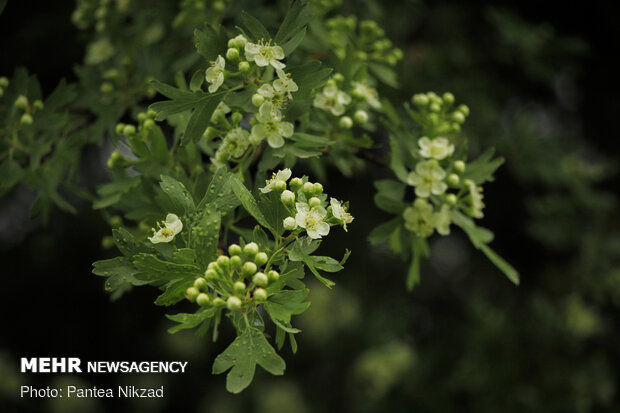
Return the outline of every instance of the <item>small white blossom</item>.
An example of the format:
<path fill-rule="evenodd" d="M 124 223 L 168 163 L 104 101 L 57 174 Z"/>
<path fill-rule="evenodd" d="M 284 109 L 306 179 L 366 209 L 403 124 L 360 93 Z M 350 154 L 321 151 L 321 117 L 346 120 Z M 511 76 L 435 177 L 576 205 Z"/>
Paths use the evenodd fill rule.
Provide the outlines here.
<path fill-rule="evenodd" d="M 428 158 L 432 158 L 437 160 L 441 160 L 453 154 L 455 148 L 453 144 L 450 144 L 450 141 L 446 138 L 442 137 L 438 137 L 431 140 L 427 137 L 421 137 L 418 141 L 420 148 L 420 153 L 423 157 Z"/>
<path fill-rule="evenodd" d="M 256 120 L 260 123 L 253 125 L 251 132 L 251 139 L 252 143 L 256 144 L 260 143 L 263 139 L 267 139 L 269 145 L 273 148 L 277 148 L 284 145 L 284 137 L 289 137 L 293 135 L 294 131 L 294 125 L 289 122 L 281 121 L 282 116 L 278 109 L 277 110 L 271 102 L 266 102 L 259 108 L 259 112 L 256 116 Z"/>
<path fill-rule="evenodd" d="M 272 178 L 267 180 L 265 187 L 259 189 L 263 194 L 271 192 L 276 184 L 276 182 L 281 181 L 285 182 L 291 177 L 292 173 L 291 169 L 286 168 L 284 169 L 272 174 Z"/>
<path fill-rule="evenodd" d="M 431 193 L 435 195 L 439 195 L 445 192 L 447 188 L 447 184 L 442 181 L 446 176 L 446 172 L 440 167 L 438 162 L 435 159 L 431 160 L 419 162 L 416 166 L 415 170 L 410 173 L 408 177 L 408 183 L 415 187 L 416 196 L 425 198 L 429 197 Z"/>
<path fill-rule="evenodd" d="M 345 207 L 343 206 L 341 202 L 336 199 L 332 197 L 330 200 L 330 204 L 332 211 L 332 215 L 338 220 L 342 221 L 344 230 L 347 231 L 347 224 L 351 223 L 354 218 L 351 214 L 347 212 Z"/>
<path fill-rule="evenodd" d="M 154 230 L 154 235 L 148 238 L 153 244 L 160 243 L 166 243 L 172 241 L 174 238 L 174 236 L 181 232 L 183 228 L 183 224 L 176 214 L 168 214 L 165 221 L 163 221 L 164 226 L 160 228 L 157 232 Z"/>
<path fill-rule="evenodd" d="M 276 70 L 278 77 L 273 83 L 273 89 L 280 94 L 287 94 L 288 98 L 292 100 L 292 92 L 298 91 L 298 86 L 291 77 L 291 75 L 286 73 L 280 69 Z"/>
<path fill-rule="evenodd" d="M 364 83 L 358 82 L 352 82 L 351 84 L 353 88 L 352 93 L 355 96 L 366 101 L 370 106 L 376 110 L 380 110 L 382 106 L 380 101 L 378 99 L 378 94 L 377 90 L 371 87 Z"/>
<path fill-rule="evenodd" d="M 416 198 L 412 206 L 407 207 L 402 214 L 405 224 L 406 229 L 414 233 L 420 237 L 425 238 L 433 234 L 435 227 L 435 216 L 433 212 L 433 206 L 424 198 Z"/>
<path fill-rule="evenodd" d="M 439 212 L 435 213 L 434 219 L 435 223 L 435 227 L 438 233 L 442 235 L 450 235 L 450 227 L 451 221 L 450 208 L 447 204 L 443 204 Z"/>
<path fill-rule="evenodd" d="M 212 93 L 216 92 L 219 87 L 223 84 L 224 80 L 224 72 L 225 62 L 224 58 L 220 54 L 212 64 L 206 71 L 205 76 L 207 82 L 212 84 L 208 88 L 208 92 Z"/>
<path fill-rule="evenodd" d="M 309 237 L 313 239 L 318 239 L 329 234 L 330 228 L 329 224 L 323 221 L 327 215 L 327 211 L 321 206 L 317 206 L 310 209 L 309 204 L 297 202 L 296 205 L 297 213 L 295 217 L 296 224 L 300 227 L 305 229 Z"/>
<path fill-rule="evenodd" d="M 345 106 L 351 103 L 351 97 L 346 92 L 339 90 L 337 86 L 332 84 L 324 87 L 322 91 L 316 95 L 312 105 L 323 110 L 331 112 L 335 116 L 340 116 L 344 114 L 346 109 Z"/>
<path fill-rule="evenodd" d="M 247 43 L 244 48 L 247 61 L 254 62 L 257 66 L 264 67 L 270 65 L 276 69 L 283 69 L 286 65 L 280 61 L 285 57 L 282 47 L 275 45 L 270 45 L 270 43 L 265 44 L 262 42 L 257 43 Z"/>

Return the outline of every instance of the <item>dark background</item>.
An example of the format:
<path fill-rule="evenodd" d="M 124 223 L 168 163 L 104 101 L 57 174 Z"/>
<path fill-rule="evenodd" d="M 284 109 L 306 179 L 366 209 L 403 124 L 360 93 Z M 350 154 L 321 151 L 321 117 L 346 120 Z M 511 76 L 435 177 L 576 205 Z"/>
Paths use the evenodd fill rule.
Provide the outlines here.
<path fill-rule="evenodd" d="M 91 262 L 114 254 L 100 245 L 109 228 L 99 214 L 83 201 L 76 216 L 56 211 L 46 228 L 27 218 L 33 194 L 21 186 L 0 201 L 0 259 L 2 263 L 0 297 L 4 316 L 0 341 L 0 411 L 213 411 L 285 411 L 548 412 L 612 412 L 620 410 L 620 356 L 618 314 L 620 303 L 620 239 L 617 208 L 618 110 L 618 6 L 610 2 L 589 2 L 577 6 L 556 2 L 390 2 L 344 3 L 341 13 L 376 19 L 406 55 L 398 70 L 402 88 L 381 90 L 394 101 L 409 99 L 415 91 L 451 91 L 473 110 L 466 130 L 474 151 L 493 144 L 508 161 L 485 191 L 486 214 L 481 224 L 497 233 L 493 247 L 519 270 L 523 281 L 517 289 L 455 230 L 449 238 L 433 239 L 431 261 L 423 267 L 422 282 L 410 295 L 403 289 L 407 266 L 385 248 L 371 248 L 365 240 L 369 230 L 390 217 L 374 208 L 372 181 L 386 173 L 370 166 L 365 173 L 346 180 L 333 170 L 325 188 L 350 202 L 355 221 L 347 234 L 339 232 L 325 242 L 326 255 L 339 256 L 346 247 L 354 251 L 345 271 L 337 275 L 335 292 L 314 284 L 310 309 L 300 320 L 299 353 L 293 356 L 288 348 L 282 352 L 288 366 L 284 377 L 273 377 L 259 370 L 252 386 L 238 397 L 224 392 L 224 376 L 210 376 L 211 362 L 232 337 L 226 327 L 216 345 L 189 332 L 167 335 L 166 309 L 152 306 L 157 291 L 141 288 L 112 303 L 103 290 L 103 280 L 91 274 Z M 81 62 L 87 37 L 70 23 L 73 2 L 10 1 L 0 20 L 0 76 L 22 65 L 37 74 L 45 92 L 51 91 L 62 76 L 74 81 L 73 67 Z M 90 360 L 189 360 L 188 372 L 183 375 L 23 375 L 18 372 L 19 357 L 70 356 Z M 68 383 L 104 387 L 125 384 L 167 387 L 165 400 L 75 400 L 72 405 L 60 400 L 18 400 L 17 385 L 59 386 Z M 91 189 L 105 180 L 99 147 L 86 149 L 83 162 L 85 184 Z M 536 46 L 523 38 L 542 27 L 553 32 Z M 501 32 L 515 19 L 516 39 Z M 497 21 L 497 9 L 505 15 Z"/>

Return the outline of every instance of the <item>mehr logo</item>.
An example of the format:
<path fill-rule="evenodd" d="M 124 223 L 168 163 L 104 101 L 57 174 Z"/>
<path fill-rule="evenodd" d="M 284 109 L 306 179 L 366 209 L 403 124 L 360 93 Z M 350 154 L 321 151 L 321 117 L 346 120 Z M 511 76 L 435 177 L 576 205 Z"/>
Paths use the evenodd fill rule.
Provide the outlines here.
<path fill-rule="evenodd" d="M 82 371 L 80 367 L 81 361 L 79 358 L 72 357 L 68 358 L 44 357 L 38 358 L 35 357 L 31 358 L 21 358 L 21 373 L 31 372 L 34 373 L 81 373 Z"/>

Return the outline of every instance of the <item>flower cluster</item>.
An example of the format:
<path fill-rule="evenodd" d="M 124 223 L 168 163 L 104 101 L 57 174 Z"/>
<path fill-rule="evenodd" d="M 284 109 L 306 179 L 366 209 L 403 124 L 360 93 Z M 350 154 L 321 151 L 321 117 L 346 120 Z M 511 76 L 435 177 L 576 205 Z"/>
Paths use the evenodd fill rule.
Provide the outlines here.
<path fill-rule="evenodd" d="M 214 261 L 209 264 L 203 277 L 198 277 L 192 286 L 187 289 L 185 295 L 188 300 L 202 306 L 212 306 L 218 308 L 227 308 L 231 311 L 246 310 L 266 301 L 269 295 L 267 287 L 272 283 L 278 280 L 280 275 L 277 270 L 270 270 L 270 263 L 268 253 L 261 251 L 257 243 L 251 242 L 244 245 L 231 244 L 228 249 L 229 255 L 221 255 Z"/>
<path fill-rule="evenodd" d="M 25 95 L 19 95 L 16 99 L 14 103 L 15 108 L 23 112 L 20 118 L 20 123 L 23 125 L 31 125 L 33 122 L 33 115 L 39 110 L 43 109 L 44 105 L 42 101 L 37 99 L 31 104 L 28 99 Z M 2 85 L 7 88 L 8 84 L 8 80 L 5 78 L 0 78 L 0 92 L 2 89 Z"/>
<path fill-rule="evenodd" d="M 329 234 L 331 225 L 341 225 L 346 230 L 348 224 L 353 221 L 353 217 L 348 211 L 348 203 L 343 203 L 332 197 L 327 204 L 328 195 L 323 193 L 323 186 L 319 183 L 309 182 L 306 177 L 290 179 L 292 174 L 291 170 L 287 168 L 273 174 L 272 178 L 266 181 L 266 185 L 259 190 L 264 194 L 275 192 L 280 194 L 280 198 L 290 215 L 283 220 L 284 230 L 293 231 L 300 233 L 304 230 L 311 239 L 319 239 Z"/>
<path fill-rule="evenodd" d="M 441 135 L 460 131 L 460 127 L 465 121 L 469 113 L 469 108 L 465 105 L 460 105 L 454 109 L 455 96 L 451 93 L 444 93 L 441 97 L 433 92 L 415 94 L 412 98 L 412 102 L 419 110 L 423 121 L 422 125 L 426 134 L 433 135 Z"/>

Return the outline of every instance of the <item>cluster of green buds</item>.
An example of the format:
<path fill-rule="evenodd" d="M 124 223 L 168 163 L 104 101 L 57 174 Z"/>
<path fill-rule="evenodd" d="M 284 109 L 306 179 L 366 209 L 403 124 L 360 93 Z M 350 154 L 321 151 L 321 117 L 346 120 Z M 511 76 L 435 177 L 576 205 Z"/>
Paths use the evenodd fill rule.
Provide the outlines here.
<path fill-rule="evenodd" d="M 205 13 L 210 15 L 213 14 L 219 14 L 225 11 L 227 4 L 230 0 L 183 0 L 181 3 L 179 12 L 176 16 L 173 22 L 173 27 L 178 27 L 183 25 L 188 26 L 195 26 L 204 19 Z"/>
<path fill-rule="evenodd" d="M 479 218 L 483 217 L 482 187 L 478 186 L 470 179 L 463 178 L 466 168 L 465 160 L 455 158 L 455 143 L 448 137 L 434 134 L 429 136 L 423 136 L 418 139 L 416 152 L 412 154 L 414 158 L 419 159 L 414 168 L 408 175 L 407 183 L 414 187 L 416 198 L 411 206 L 407 207 L 403 213 L 406 228 L 421 237 L 429 237 L 435 230 L 442 235 L 450 234 L 451 210 L 459 210 L 474 218 Z M 438 98 L 436 94 L 430 93 L 416 95 L 412 98 L 415 104 L 429 110 L 421 112 L 421 120 L 437 117 L 433 115 L 442 115 L 437 119 L 455 118 L 455 114 L 461 114 L 460 121 L 464 121 L 468 108 L 463 104 L 456 110 L 450 113 L 450 107 L 454 102 L 454 96 L 449 93 L 444 94 L 442 99 Z M 429 128 L 427 131 L 436 132 L 442 128 Z M 434 104 L 438 106 L 431 109 Z"/>
<path fill-rule="evenodd" d="M 14 103 L 15 108 L 16 108 L 22 112 L 20 119 L 20 123 L 27 126 L 32 124 L 34 120 L 33 117 L 36 111 L 43 109 L 44 105 L 42 101 L 38 99 L 31 103 L 25 95 L 19 95 L 16 99 Z M 6 84 L 8 87 L 8 80 L 0 84 Z"/>
<path fill-rule="evenodd" d="M 356 16 L 336 16 L 326 21 L 326 25 L 329 31 L 330 46 L 339 59 L 345 59 L 347 47 L 351 41 L 356 47 L 355 57 L 362 62 L 372 61 L 386 64 L 390 66 L 395 66 L 403 57 L 403 52 L 398 48 L 394 47 L 391 41 L 386 38 L 384 30 L 378 26 L 376 22 L 369 20 L 359 21 L 359 31 Z"/>
<path fill-rule="evenodd" d="M 193 286 L 187 289 L 185 295 L 188 300 L 196 303 L 200 306 L 227 307 L 231 312 L 240 310 L 244 312 L 266 301 L 268 297 L 268 286 L 279 279 L 280 275 L 276 270 L 269 269 L 269 257 L 267 253 L 262 251 L 256 243 L 252 242 L 244 245 L 231 244 L 228 249 L 229 255 L 221 255 L 214 261 L 209 264 L 203 277 L 196 278 Z"/>
<path fill-rule="evenodd" d="M 89 0 L 77 0 L 77 6 L 72 15 L 72 21 L 79 29 L 83 30 L 93 26 L 97 32 L 103 32 L 106 28 L 110 14 L 117 10 L 125 12 L 129 4 L 129 0 L 118 1 L 114 2 L 110 0 L 98 0 L 93 1 Z"/>
<path fill-rule="evenodd" d="M 433 92 L 414 94 L 411 101 L 419 109 L 419 114 L 416 118 L 423 126 L 425 134 L 443 134 L 460 131 L 461 126 L 465 121 L 469 113 L 469 108 L 465 105 L 461 105 L 454 107 L 455 98 L 453 94 L 449 92 L 444 93 L 441 97 Z"/>
<path fill-rule="evenodd" d="M 1 98 L 4 94 L 4 90 L 9 86 L 9 81 L 7 77 L 3 76 L 1 77 L 0 78 L 0 96 Z"/>
<path fill-rule="evenodd" d="M 103 81 L 100 86 L 100 91 L 104 94 L 110 94 L 114 92 L 119 86 L 120 75 L 118 69 L 113 68 L 108 70 L 103 73 Z"/>
<path fill-rule="evenodd" d="M 138 122 L 137 127 L 132 124 L 118 123 L 115 128 L 116 134 L 120 137 L 125 137 L 129 143 L 133 153 L 138 156 L 145 156 L 150 152 L 148 148 L 154 146 L 153 138 L 149 132 L 153 130 L 157 130 L 158 145 L 165 147 L 165 139 L 158 128 L 156 128 L 155 120 L 156 112 L 149 109 L 149 111 L 137 113 Z M 109 157 L 107 165 L 110 169 L 123 168 L 130 166 L 134 161 L 126 157 L 118 150 L 114 150 Z"/>
<path fill-rule="evenodd" d="M 272 192 L 279 194 L 281 201 L 290 215 L 283 220 L 284 229 L 299 234 L 304 230 L 311 239 L 319 239 L 329 234 L 331 226 L 340 225 L 346 230 L 346 226 L 353 221 L 353 217 L 348 211 L 348 202 L 344 203 L 334 198 L 330 198 L 328 203 L 328 195 L 324 193 L 322 184 L 309 182 L 307 177 L 300 178 L 296 177 L 291 179 L 292 171 L 287 168 L 273 174 L 271 179 L 267 180 L 265 186 L 259 190 L 264 194 Z"/>

